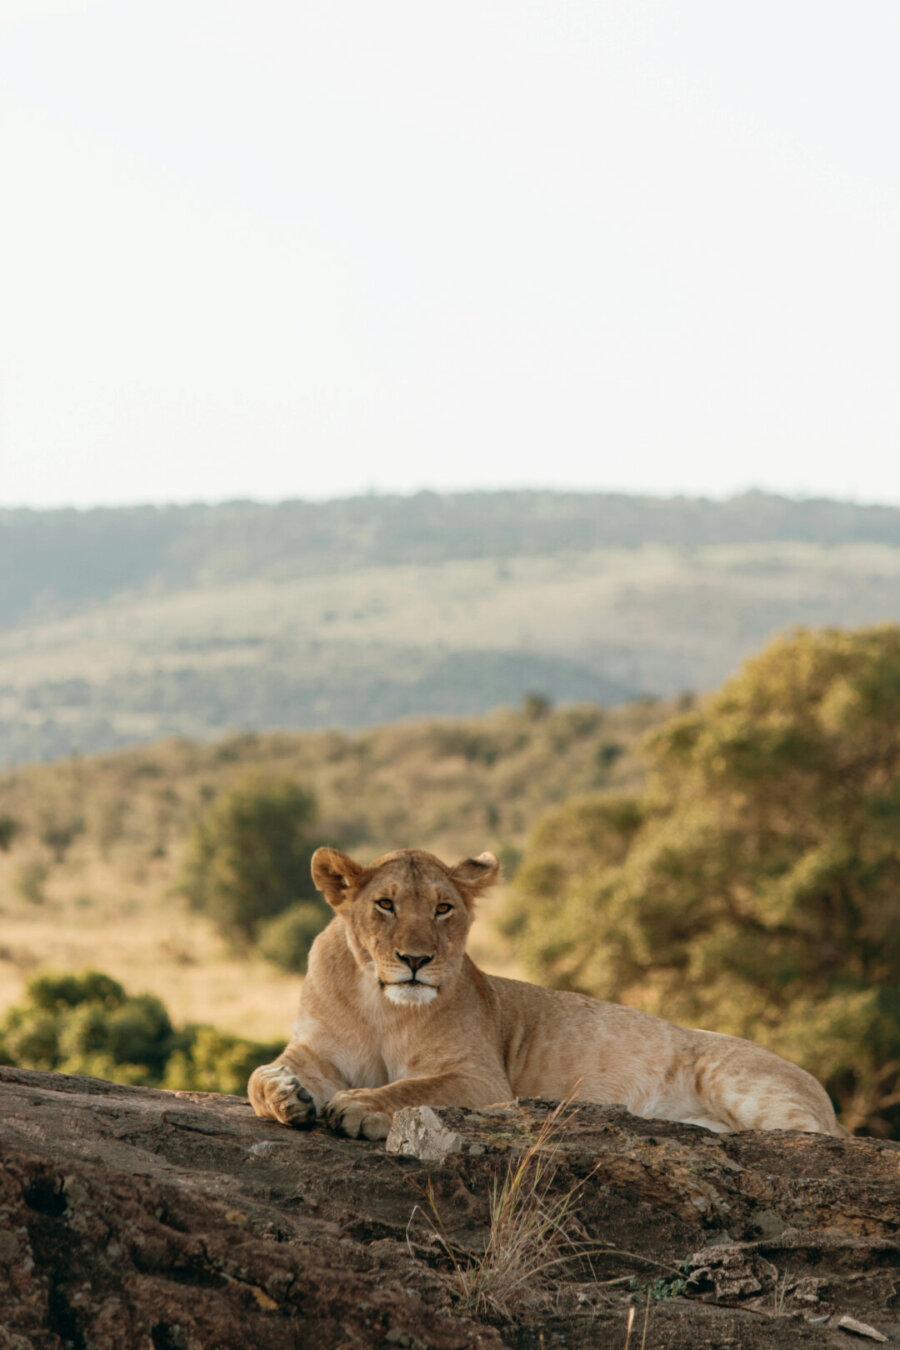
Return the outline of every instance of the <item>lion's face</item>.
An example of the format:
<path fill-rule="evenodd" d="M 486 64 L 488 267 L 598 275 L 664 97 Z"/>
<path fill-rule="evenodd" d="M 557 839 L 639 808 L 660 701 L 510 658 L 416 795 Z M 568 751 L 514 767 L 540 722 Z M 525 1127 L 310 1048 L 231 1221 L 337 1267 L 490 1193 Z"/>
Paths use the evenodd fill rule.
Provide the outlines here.
<path fill-rule="evenodd" d="M 346 924 L 349 942 L 357 962 L 375 978 L 386 999 L 398 1005 L 423 1006 L 437 999 L 454 981 L 462 965 L 476 894 L 496 879 L 500 867 L 491 853 L 448 867 L 431 854 L 411 849 L 389 854 L 365 868 L 335 849 L 319 849 L 313 857 L 313 879 Z"/>

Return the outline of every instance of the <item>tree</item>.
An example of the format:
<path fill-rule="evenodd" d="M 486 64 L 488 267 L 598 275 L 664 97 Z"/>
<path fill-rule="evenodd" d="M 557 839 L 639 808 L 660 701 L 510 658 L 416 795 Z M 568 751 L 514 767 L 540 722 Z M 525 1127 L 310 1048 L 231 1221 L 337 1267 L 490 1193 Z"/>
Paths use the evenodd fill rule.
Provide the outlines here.
<path fill-rule="evenodd" d="M 507 925 L 518 932 L 536 974 L 549 982 L 644 1008 L 675 1021 L 750 1037 L 806 1067 L 824 1080 L 849 1127 L 900 1136 L 900 628 L 888 625 L 870 630 L 801 632 L 775 642 L 713 696 L 650 735 L 644 743 L 650 771 L 647 789 L 639 798 L 592 797 L 568 802 L 539 823 L 519 871 Z"/>
<path fill-rule="evenodd" d="M 310 875 L 310 861 L 315 846 L 309 832 L 316 810 L 314 797 L 289 779 L 264 780 L 255 776 L 242 781 L 219 796 L 188 838 L 179 885 L 193 905 L 209 914 L 228 936 L 246 942 L 254 940 L 261 925 L 301 899 L 315 902 L 316 894 Z M 325 901 L 318 900 L 325 916 Z"/>

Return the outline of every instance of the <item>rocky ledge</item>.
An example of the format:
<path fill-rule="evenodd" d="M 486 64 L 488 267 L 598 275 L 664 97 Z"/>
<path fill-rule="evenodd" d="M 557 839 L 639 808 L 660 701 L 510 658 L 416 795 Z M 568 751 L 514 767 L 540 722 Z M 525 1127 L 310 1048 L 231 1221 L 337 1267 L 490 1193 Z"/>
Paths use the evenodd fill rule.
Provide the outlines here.
<path fill-rule="evenodd" d="M 545 1208 L 571 1196 L 555 1234 L 554 1264 L 535 1269 L 505 1311 L 491 1301 L 490 1285 L 464 1278 L 482 1262 L 490 1230 L 490 1195 L 534 1144 L 553 1104 L 529 1101 L 479 1112 L 424 1107 L 400 1113 L 387 1145 L 338 1138 L 317 1126 L 302 1134 L 256 1118 L 244 1098 L 121 1087 L 97 1080 L 0 1068 L 3 1167 L 0 1194 L 0 1350 L 134 1350 L 215 1350 L 397 1346 L 428 1350 L 624 1346 L 632 1319 L 631 1346 L 654 1350 L 900 1344 L 900 1145 L 868 1139 L 842 1140 L 790 1133 L 719 1136 L 691 1127 L 637 1119 L 619 1108 L 565 1107 L 539 1153 L 544 1171 L 534 1184 Z"/>

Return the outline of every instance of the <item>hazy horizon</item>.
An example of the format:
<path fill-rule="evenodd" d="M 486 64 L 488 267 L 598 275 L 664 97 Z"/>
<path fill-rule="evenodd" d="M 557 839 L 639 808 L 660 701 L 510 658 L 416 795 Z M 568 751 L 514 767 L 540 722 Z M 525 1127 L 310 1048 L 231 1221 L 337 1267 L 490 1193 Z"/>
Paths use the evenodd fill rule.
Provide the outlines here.
<path fill-rule="evenodd" d="M 515 493 L 550 493 L 563 495 L 642 498 L 664 502 L 680 500 L 717 503 L 728 503 L 755 496 L 775 498 L 796 504 L 822 502 L 865 508 L 869 507 L 900 508 L 900 499 L 894 501 L 816 493 L 775 491 L 752 484 L 738 490 L 723 492 L 674 492 L 649 488 L 633 491 L 616 487 L 566 485 L 560 486 L 544 483 L 498 483 L 435 489 L 427 486 L 414 486 L 403 489 L 364 488 L 316 496 L 309 494 L 266 497 L 259 495 L 212 497 L 142 499 L 39 505 L 21 502 L 0 502 L 0 516 L 6 512 L 79 512 L 179 508 L 228 506 L 232 505 L 271 506 L 288 505 L 293 503 L 326 505 L 333 502 L 386 498 L 408 499 L 424 494 L 450 497 Z"/>

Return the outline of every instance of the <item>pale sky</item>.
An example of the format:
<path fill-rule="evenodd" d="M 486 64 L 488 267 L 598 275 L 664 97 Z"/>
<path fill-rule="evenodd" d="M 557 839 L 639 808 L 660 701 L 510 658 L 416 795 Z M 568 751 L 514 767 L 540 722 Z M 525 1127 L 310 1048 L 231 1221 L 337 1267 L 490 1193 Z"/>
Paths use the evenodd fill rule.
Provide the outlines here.
<path fill-rule="evenodd" d="M 727 495 L 749 487 L 900 503 L 900 3 L 886 0 L 271 0 L 0 0 L 0 256 L 0 505 L 45 505 L 332 496 L 355 492 L 532 485 Z"/>

